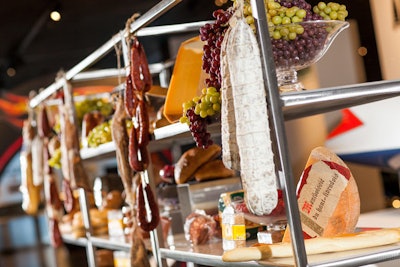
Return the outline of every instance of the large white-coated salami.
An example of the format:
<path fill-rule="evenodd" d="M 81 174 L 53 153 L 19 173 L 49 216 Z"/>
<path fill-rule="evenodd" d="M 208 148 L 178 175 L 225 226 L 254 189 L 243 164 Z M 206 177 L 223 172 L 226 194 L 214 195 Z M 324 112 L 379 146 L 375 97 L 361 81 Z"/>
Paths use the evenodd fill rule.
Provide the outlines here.
<path fill-rule="evenodd" d="M 264 85 L 260 52 L 256 38 L 252 30 L 242 17 L 238 18 L 234 16 L 231 20 L 235 20 L 230 33 L 226 38 L 226 54 L 229 65 L 229 79 L 232 86 L 232 90 L 236 129 L 236 138 L 240 159 L 240 166 L 242 185 L 245 192 L 246 203 L 250 211 L 257 215 L 267 215 L 276 207 L 278 198 L 277 193 L 277 185 L 275 167 L 270 134 L 270 130 L 267 109 L 266 95 Z"/>

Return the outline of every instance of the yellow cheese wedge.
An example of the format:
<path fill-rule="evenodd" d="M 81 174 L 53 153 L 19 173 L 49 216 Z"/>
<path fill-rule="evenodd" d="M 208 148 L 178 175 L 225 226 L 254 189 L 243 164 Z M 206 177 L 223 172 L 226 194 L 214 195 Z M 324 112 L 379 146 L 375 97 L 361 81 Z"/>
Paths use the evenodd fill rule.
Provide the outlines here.
<path fill-rule="evenodd" d="M 178 52 L 170 83 L 168 90 L 164 107 L 164 115 L 170 123 L 175 122 L 182 116 L 182 104 L 194 98 L 195 96 L 200 95 L 201 90 L 204 86 L 204 75 L 202 68 L 203 43 L 198 36 L 182 42 Z"/>

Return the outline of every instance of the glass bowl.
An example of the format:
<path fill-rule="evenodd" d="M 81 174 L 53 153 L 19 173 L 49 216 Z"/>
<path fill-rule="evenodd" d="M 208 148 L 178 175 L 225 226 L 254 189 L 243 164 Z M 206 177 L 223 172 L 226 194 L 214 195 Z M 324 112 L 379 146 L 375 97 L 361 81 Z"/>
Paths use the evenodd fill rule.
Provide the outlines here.
<path fill-rule="evenodd" d="M 281 92 L 294 91 L 299 91 L 304 89 L 297 77 L 297 71 L 308 67 L 321 59 L 340 32 L 349 27 L 349 23 L 345 21 L 333 20 L 317 20 L 313 21 L 306 21 L 282 25 L 270 26 L 269 31 L 271 39 L 273 55 L 276 69 L 278 84 Z"/>

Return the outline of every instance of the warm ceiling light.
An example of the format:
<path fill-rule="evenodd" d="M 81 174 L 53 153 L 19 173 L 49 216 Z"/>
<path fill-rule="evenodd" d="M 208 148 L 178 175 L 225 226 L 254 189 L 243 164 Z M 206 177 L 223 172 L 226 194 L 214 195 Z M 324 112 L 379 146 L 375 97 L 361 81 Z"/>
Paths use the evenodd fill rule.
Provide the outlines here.
<path fill-rule="evenodd" d="M 395 199 L 394 201 L 393 199 L 392 205 L 393 207 L 399 209 L 400 207 L 400 199 Z"/>
<path fill-rule="evenodd" d="M 6 72 L 9 77 L 14 77 L 16 74 L 16 69 L 12 67 L 9 67 Z"/>
<path fill-rule="evenodd" d="M 61 19 L 61 15 L 58 11 L 54 10 L 56 11 L 52 11 L 50 14 L 50 18 L 54 21 L 59 21 Z"/>
<path fill-rule="evenodd" d="M 366 56 L 368 52 L 367 48 L 363 46 L 359 47 L 357 51 L 360 56 Z"/>

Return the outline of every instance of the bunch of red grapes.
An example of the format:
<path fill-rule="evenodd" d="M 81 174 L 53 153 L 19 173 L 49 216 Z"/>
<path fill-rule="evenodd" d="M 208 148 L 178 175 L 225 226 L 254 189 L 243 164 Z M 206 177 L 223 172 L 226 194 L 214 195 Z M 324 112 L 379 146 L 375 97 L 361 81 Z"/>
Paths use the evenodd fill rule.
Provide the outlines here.
<path fill-rule="evenodd" d="M 203 69 L 209 76 L 205 81 L 207 87 L 215 87 L 219 92 L 221 85 L 220 62 L 220 56 L 221 46 L 225 33 L 229 26 L 228 22 L 233 13 L 233 9 L 224 10 L 220 9 L 213 12 L 213 17 L 217 20 L 212 24 L 208 23 L 200 28 L 200 39 L 205 42 L 203 49 Z M 194 107 L 187 110 L 185 115 L 189 120 L 189 128 L 195 141 L 197 146 L 200 147 L 206 148 L 213 143 L 210 134 L 207 130 L 207 126 L 211 120 L 210 116 L 203 118 L 199 115 L 195 114 Z"/>

